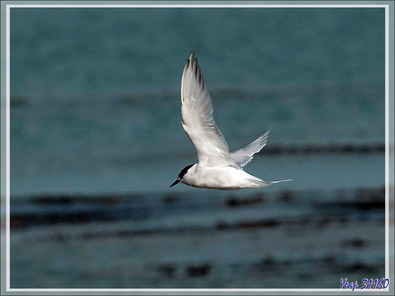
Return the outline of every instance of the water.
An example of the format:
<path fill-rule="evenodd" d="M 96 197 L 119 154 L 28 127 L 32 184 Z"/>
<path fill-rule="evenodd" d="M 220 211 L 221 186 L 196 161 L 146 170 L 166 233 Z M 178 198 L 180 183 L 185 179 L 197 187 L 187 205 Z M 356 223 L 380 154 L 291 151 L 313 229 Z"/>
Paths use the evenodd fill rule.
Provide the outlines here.
<path fill-rule="evenodd" d="M 324 208 L 344 190 L 357 200 L 362 189 L 380 190 L 384 184 L 385 95 L 384 88 L 384 9 L 24 9 L 11 9 L 11 191 L 13 223 L 12 287 L 98 287 L 102 285 L 116 287 L 167 286 L 212 287 L 258 287 L 263 282 L 265 287 L 284 285 L 280 279 L 284 269 L 262 274 L 262 266 L 274 261 L 290 269 L 288 287 L 337 287 L 344 243 L 361 239 L 363 247 L 351 247 L 348 270 L 359 276 L 366 271 L 375 276 L 383 265 L 383 210 L 367 215 L 357 209 L 351 210 L 340 200 L 334 211 L 340 222 L 321 222 L 325 226 L 320 236 L 314 226 L 321 213 L 311 218 L 312 223 L 296 229 L 286 223 L 273 230 L 262 225 L 255 229 L 233 228 L 218 236 L 219 222 L 242 223 L 249 217 L 254 220 L 266 219 L 267 210 L 280 222 L 292 216 L 302 220 L 314 210 L 314 202 L 323 202 Z M 250 190 L 230 192 L 195 189 L 184 185 L 168 188 L 183 167 L 196 161 L 195 151 L 181 126 L 179 93 L 182 70 L 191 50 L 195 51 L 214 104 L 214 116 L 232 151 L 241 148 L 270 128 L 269 144 L 245 169 L 252 174 L 267 180 L 291 178 L 295 181 L 270 187 L 262 191 Z M 298 196 L 293 205 L 276 200 L 272 207 L 247 205 L 238 213 L 217 206 L 231 198 L 247 199 L 260 194 L 274 198 L 287 192 Z M 79 229 L 88 233 L 91 227 L 110 227 L 117 233 L 123 229 L 144 229 L 147 233 L 126 238 L 114 236 L 102 243 L 100 235 L 94 234 L 92 241 L 84 242 L 84 235 L 68 240 Z M 62 207 L 70 200 L 92 198 L 100 200 L 111 195 L 127 204 L 136 198 L 142 201 L 132 206 L 98 209 L 91 199 L 82 207 Z M 288 237 L 289 231 L 311 236 L 310 245 Z M 209 276 L 193 278 L 193 263 L 203 273 L 205 264 L 209 264 Z M 207 231 L 204 241 L 196 247 L 194 227 Z M 54 202 L 55 208 L 37 205 L 35 198 L 48 198 Z M 42 264 L 38 260 L 49 253 L 63 260 Z M 34 244 L 44 253 L 24 253 L 26 242 Z M 103 261 L 90 256 L 99 240 Z M 147 208 L 160 216 L 144 216 L 136 223 L 135 213 L 145 213 Z M 286 246 L 275 253 L 263 250 L 274 250 L 279 238 Z M 59 231 L 66 234 L 64 243 L 51 234 Z M 376 234 L 365 241 L 363 229 L 369 229 Z M 332 250 L 318 252 L 330 242 L 338 245 Z M 180 207 L 170 201 L 184 199 L 187 205 Z M 84 267 L 75 264 L 89 257 L 91 261 Z M 311 274 L 300 274 L 300 265 L 311 270 Z M 156 233 L 158 225 L 168 225 L 164 232 Z M 111 267 L 104 268 L 112 256 L 116 259 Z M 124 249 L 125 240 L 129 243 L 136 240 L 130 249 Z M 245 243 L 232 247 L 233 242 L 242 238 Z M 315 191 L 307 205 L 301 201 Z M 292 256 L 291 248 L 301 250 L 299 255 Z M 179 246 L 179 255 L 171 251 L 172 246 Z M 356 235 L 348 238 L 345 232 L 354 230 Z M 315 268 L 323 275 L 319 278 L 313 276 Z M 69 214 L 77 220 L 67 220 L 65 213 Z M 229 256 L 220 256 L 229 247 Z M 305 251 L 313 247 L 312 257 Z M 174 235 L 183 228 L 183 236 Z M 259 248 L 263 251 L 248 256 Z M 352 214 L 343 216 L 345 209 Z M 110 276 L 117 270 L 119 276 Z"/>

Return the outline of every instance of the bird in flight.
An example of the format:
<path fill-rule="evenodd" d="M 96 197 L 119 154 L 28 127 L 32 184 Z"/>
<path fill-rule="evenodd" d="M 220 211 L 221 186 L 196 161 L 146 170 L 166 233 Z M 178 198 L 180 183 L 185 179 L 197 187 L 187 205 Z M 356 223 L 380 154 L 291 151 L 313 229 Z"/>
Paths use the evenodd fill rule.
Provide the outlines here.
<path fill-rule="evenodd" d="M 179 174 L 177 179 L 170 187 L 174 186 L 180 182 L 195 187 L 229 190 L 265 187 L 277 183 L 291 180 L 266 181 L 251 175 L 244 171 L 243 167 L 249 163 L 252 159 L 254 154 L 260 151 L 266 144 L 269 133 L 269 130 L 247 146 L 231 153 L 229 151 L 228 145 L 219 129 L 217 127 L 213 118 L 213 106 L 207 89 L 204 83 L 200 68 L 197 60 L 193 51 L 192 51 L 187 61 L 183 71 L 181 83 L 181 107 L 182 125 L 190 139 L 196 150 L 198 155 L 198 163 L 192 164 L 185 167 Z"/>

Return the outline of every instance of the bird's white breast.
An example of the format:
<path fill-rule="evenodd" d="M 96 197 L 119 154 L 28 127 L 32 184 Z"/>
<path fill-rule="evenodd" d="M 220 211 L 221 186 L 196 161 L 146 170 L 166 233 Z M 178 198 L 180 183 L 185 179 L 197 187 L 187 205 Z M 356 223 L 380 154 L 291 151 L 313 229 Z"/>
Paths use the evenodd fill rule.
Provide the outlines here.
<path fill-rule="evenodd" d="M 191 186 L 207 188 L 230 190 L 255 187 L 251 181 L 259 179 L 247 173 L 241 169 L 236 168 L 229 166 L 209 166 L 197 164 L 192 167 L 184 177 L 182 182 Z"/>

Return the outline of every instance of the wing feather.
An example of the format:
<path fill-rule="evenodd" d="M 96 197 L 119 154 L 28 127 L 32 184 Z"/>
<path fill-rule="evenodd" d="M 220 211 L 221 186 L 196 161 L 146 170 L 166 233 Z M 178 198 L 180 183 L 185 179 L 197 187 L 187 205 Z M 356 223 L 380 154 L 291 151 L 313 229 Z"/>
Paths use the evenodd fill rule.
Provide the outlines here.
<path fill-rule="evenodd" d="M 244 167 L 246 165 L 253 159 L 253 155 L 258 152 L 266 145 L 269 134 L 269 131 L 268 131 L 251 143 L 243 148 L 240 149 L 231 153 L 230 155 L 234 162 L 238 164 L 240 167 Z"/>
<path fill-rule="evenodd" d="M 231 165 L 236 165 L 230 156 L 228 146 L 221 132 L 217 127 L 213 118 L 213 108 L 211 100 L 203 79 L 200 68 L 192 51 L 184 68 L 181 84 L 181 108 L 182 124 L 184 129 L 188 135 L 196 150 L 198 155 L 199 162 L 204 162 L 208 164 L 218 165 L 220 163 Z"/>

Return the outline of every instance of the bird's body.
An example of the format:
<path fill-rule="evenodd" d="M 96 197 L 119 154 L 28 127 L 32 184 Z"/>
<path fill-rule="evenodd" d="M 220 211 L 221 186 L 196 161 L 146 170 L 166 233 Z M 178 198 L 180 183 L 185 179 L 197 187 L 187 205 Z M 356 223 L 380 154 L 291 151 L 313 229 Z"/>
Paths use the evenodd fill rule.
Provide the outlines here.
<path fill-rule="evenodd" d="M 272 181 L 265 181 L 251 175 L 244 171 L 243 167 L 252 160 L 254 154 L 260 151 L 266 144 L 269 132 L 267 132 L 250 144 L 243 148 L 231 153 L 229 151 L 228 146 L 222 134 L 216 125 L 212 115 L 213 111 L 213 107 L 207 90 L 205 86 L 197 60 L 192 52 L 188 59 L 183 72 L 181 86 L 181 109 L 182 123 L 183 127 L 196 149 L 198 156 L 199 162 L 184 168 L 180 173 L 177 179 L 170 187 L 180 182 L 192 186 L 197 187 L 228 190 L 264 187 L 276 183 L 290 180 Z"/>
<path fill-rule="evenodd" d="M 208 166 L 203 164 L 197 163 L 192 166 L 184 176 L 181 182 L 191 186 L 205 188 L 219 189 L 230 190 L 246 188 L 259 187 L 263 187 L 263 181 L 249 174 L 242 169 L 230 166 Z"/>

